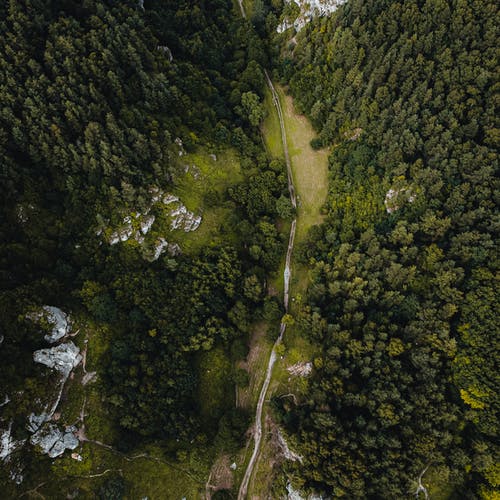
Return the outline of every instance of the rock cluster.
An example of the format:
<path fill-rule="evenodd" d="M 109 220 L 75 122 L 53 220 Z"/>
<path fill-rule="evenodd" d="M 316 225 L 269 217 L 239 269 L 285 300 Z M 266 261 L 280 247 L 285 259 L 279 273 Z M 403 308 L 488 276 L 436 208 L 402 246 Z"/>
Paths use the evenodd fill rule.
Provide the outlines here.
<path fill-rule="evenodd" d="M 396 189 L 391 187 L 386 194 L 384 202 L 386 209 L 386 213 L 393 213 L 401 208 L 398 202 L 402 201 L 406 201 L 409 203 L 415 202 L 415 196 L 410 189 L 406 188 Z"/>
<path fill-rule="evenodd" d="M 69 333 L 71 326 L 71 321 L 69 316 L 60 309 L 56 307 L 45 305 L 38 311 L 26 314 L 26 317 L 35 322 L 39 322 L 44 319 L 48 322 L 52 329 L 49 333 L 44 336 L 45 340 L 50 343 L 55 343 Z"/>
<path fill-rule="evenodd" d="M 287 370 L 291 375 L 296 376 L 300 376 L 304 377 L 309 375 L 312 371 L 312 363 L 310 362 L 298 362 L 288 367 Z"/>
<path fill-rule="evenodd" d="M 15 440 L 12 436 L 12 421 L 6 430 L 0 431 L 0 460 L 4 461 L 8 460 L 11 454 L 19 447 L 23 445 L 24 441 L 19 441 Z"/>
<path fill-rule="evenodd" d="M 66 449 L 74 450 L 79 445 L 79 441 L 75 435 L 77 431 L 76 427 L 72 426 L 65 427 L 64 431 L 61 431 L 55 424 L 49 423 L 49 424 L 42 426 L 36 433 L 31 436 L 30 441 L 33 445 L 38 446 L 41 452 L 52 458 L 62 455 Z"/>
<path fill-rule="evenodd" d="M 33 357 L 35 362 L 43 364 L 60 372 L 64 378 L 67 378 L 72 369 L 78 365 L 82 359 L 79 348 L 72 342 L 68 342 L 51 348 L 43 349 L 34 352 Z"/>
<path fill-rule="evenodd" d="M 286 3 L 290 3 L 293 1 L 300 7 L 300 13 L 294 21 L 285 18 L 277 28 L 277 32 L 281 33 L 292 27 L 294 27 L 297 32 L 301 30 L 306 24 L 316 17 L 328 15 L 334 12 L 340 5 L 344 4 L 346 0 L 285 0 Z"/>
<path fill-rule="evenodd" d="M 150 190 L 151 197 L 149 205 L 144 213 L 137 213 L 133 216 L 127 216 L 123 219 L 122 226 L 111 233 L 108 240 L 109 244 L 114 245 L 120 242 L 126 241 L 133 237 L 141 247 L 141 253 L 146 260 L 153 261 L 158 259 L 162 253 L 168 252 L 172 257 L 181 253 L 180 246 L 176 243 L 169 243 L 165 237 L 160 237 L 155 240 L 154 243 L 146 242 L 145 237 L 151 230 L 156 220 L 155 215 L 149 213 L 155 204 L 168 205 L 168 211 L 167 215 L 170 219 L 170 231 L 179 230 L 186 232 L 194 231 L 201 225 L 202 217 L 188 210 L 178 197 L 170 193 L 166 193 L 158 187 L 152 187 Z M 99 236 L 103 233 L 101 228 L 95 233 Z M 182 140 L 178 146 L 182 148 Z"/>

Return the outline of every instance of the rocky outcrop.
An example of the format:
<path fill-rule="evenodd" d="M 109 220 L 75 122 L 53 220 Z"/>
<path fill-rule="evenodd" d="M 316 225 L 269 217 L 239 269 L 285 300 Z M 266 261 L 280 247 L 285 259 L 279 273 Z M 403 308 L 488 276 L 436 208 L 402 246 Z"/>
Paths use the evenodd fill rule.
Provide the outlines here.
<path fill-rule="evenodd" d="M 51 331 L 43 337 L 48 343 L 55 343 L 69 333 L 71 329 L 71 321 L 69 315 L 64 312 L 60 309 L 56 307 L 45 305 L 38 311 L 32 312 L 27 314 L 26 317 L 31 320 L 38 323 L 44 320 L 52 327 Z"/>
<path fill-rule="evenodd" d="M 43 349 L 34 352 L 33 357 L 35 362 L 43 364 L 60 372 L 64 378 L 67 378 L 72 369 L 80 363 L 82 356 L 79 354 L 80 350 L 73 342 L 68 342 L 51 348 Z"/>
<path fill-rule="evenodd" d="M 390 214 L 400 209 L 401 208 L 401 204 L 407 202 L 412 204 L 415 200 L 415 196 L 409 188 L 402 188 L 398 189 L 394 188 L 390 188 L 386 194 L 384 202 L 386 208 L 386 212 Z"/>
<path fill-rule="evenodd" d="M 172 217 L 171 226 L 171 230 L 180 229 L 186 232 L 195 231 L 199 226 L 202 220 L 201 216 L 197 216 L 192 212 L 191 212 L 182 204 L 178 204 L 177 208 L 173 209 L 170 215 Z"/>
<path fill-rule="evenodd" d="M 151 262 L 157 260 L 163 253 L 168 252 L 171 257 L 181 254 L 181 250 L 179 245 L 175 243 L 170 243 L 163 238 L 159 238 L 154 246 L 153 253 L 147 256 L 147 259 Z"/>
<path fill-rule="evenodd" d="M 276 431 L 277 435 L 277 443 L 283 455 L 286 460 L 303 462 L 303 457 L 290 449 L 287 442 L 280 429 L 278 427 Z"/>
<path fill-rule="evenodd" d="M 0 431 L 0 460 L 7 461 L 12 453 L 18 448 L 23 445 L 24 441 L 18 441 L 13 438 L 12 433 L 12 421 L 6 430 Z"/>
<path fill-rule="evenodd" d="M 346 0 L 285 0 L 286 3 L 290 3 L 293 1 L 298 5 L 300 10 L 299 14 L 295 20 L 291 20 L 286 18 L 278 25 L 277 30 L 278 33 L 282 33 L 288 29 L 294 27 L 297 32 L 301 30 L 306 24 L 316 17 L 328 15 L 337 10 L 340 5 L 344 4 Z"/>
<path fill-rule="evenodd" d="M 72 426 L 65 427 L 64 431 L 61 431 L 57 425 L 50 423 L 40 428 L 36 433 L 31 436 L 30 441 L 31 443 L 39 448 L 41 452 L 52 458 L 62 455 L 66 449 L 74 450 L 80 443 L 75 435 L 77 430 L 76 427 Z"/>
<path fill-rule="evenodd" d="M 312 371 L 313 367 L 311 362 L 298 362 L 293 365 L 287 367 L 287 370 L 291 375 L 296 376 L 300 376 L 304 377 L 309 375 Z"/>
<path fill-rule="evenodd" d="M 140 247 L 143 257 L 151 262 L 158 259 L 162 253 L 167 252 L 172 256 L 180 254 L 180 246 L 176 243 L 169 243 L 163 235 L 152 242 L 150 236 L 148 240 L 146 236 L 154 226 L 157 217 L 149 212 L 154 208 L 165 211 L 162 205 L 168 206 L 166 215 L 170 221 L 170 231 L 181 230 L 185 232 L 195 231 L 200 226 L 202 219 L 201 215 L 197 215 L 186 207 L 176 195 L 167 193 L 155 186 L 150 189 L 151 200 L 144 213 L 137 212 L 134 217 L 126 216 L 123 220 L 122 225 L 108 236 L 108 244 L 113 245 L 134 238 Z M 104 232 L 100 229 L 95 233 L 99 236 Z M 178 145 L 182 148 L 182 140 Z"/>
<path fill-rule="evenodd" d="M 302 494 L 299 490 L 295 490 L 290 482 L 289 482 L 286 487 L 287 493 L 287 500 L 323 500 L 324 497 L 320 495 L 312 494 L 311 494 L 307 496 L 302 496 Z"/>

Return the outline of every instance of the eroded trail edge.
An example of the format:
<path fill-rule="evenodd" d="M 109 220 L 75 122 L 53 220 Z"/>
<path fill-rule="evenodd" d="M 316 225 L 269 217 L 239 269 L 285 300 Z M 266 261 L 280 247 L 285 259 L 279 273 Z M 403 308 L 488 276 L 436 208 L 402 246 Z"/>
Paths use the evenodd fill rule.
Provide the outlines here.
<path fill-rule="evenodd" d="M 254 435 L 254 447 L 253 452 L 244 474 L 238 494 L 238 500 L 244 500 L 247 496 L 248 487 L 257 459 L 260 449 L 262 437 L 262 414 L 264 403 L 271 379 L 273 367 L 277 358 L 276 349 L 281 342 L 286 329 L 286 324 L 282 322 L 280 325 L 279 335 L 272 348 L 267 367 L 266 374 L 259 396 L 255 414 Z M 273 103 L 278 115 L 280 125 L 283 149 L 287 169 L 288 185 L 290 200 L 295 210 L 297 206 L 295 190 L 293 182 L 293 178 L 282 109 L 278 94 L 271 80 L 267 71 L 265 71 L 266 80 L 272 95 Z M 291 225 L 284 272 L 284 287 L 283 300 L 285 312 L 288 312 L 289 294 L 289 286 L 291 275 L 291 260 L 294 244 L 296 228 L 296 218 L 294 218 Z"/>

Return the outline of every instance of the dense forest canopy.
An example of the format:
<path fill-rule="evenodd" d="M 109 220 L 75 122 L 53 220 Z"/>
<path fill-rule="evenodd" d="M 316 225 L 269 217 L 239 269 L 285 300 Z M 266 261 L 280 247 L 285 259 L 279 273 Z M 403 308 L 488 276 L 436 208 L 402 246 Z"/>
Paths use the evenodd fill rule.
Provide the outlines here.
<path fill-rule="evenodd" d="M 198 397 L 200 353 L 216 349 L 226 357 L 244 355 L 249 321 L 264 313 L 273 320 L 280 315 L 276 300 L 264 297 L 262 285 L 268 272 L 275 271 L 283 245 L 274 223 L 279 200 L 287 193 L 284 167 L 280 162 L 268 163 L 258 131 L 264 80 L 261 65 L 266 59 L 262 42 L 247 22 L 233 15 L 233 3 L 222 0 L 199 2 L 148 2 L 145 10 L 136 2 L 70 1 L 45 2 L 27 1 L 3 4 L 0 23 L 0 124 L 1 188 L 0 253 L 2 290 L 0 294 L 2 344 L 0 370 L 2 393 L 14 401 L 2 410 L 5 424 L 14 418 L 16 438 L 26 439 L 26 400 L 41 395 L 32 352 L 44 344 L 37 325 L 25 318 L 28 309 L 53 303 L 109 328 L 112 338 L 100 384 L 107 409 L 121 433 L 121 447 L 131 446 L 140 437 L 193 441 L 193 437 L 213 436 L 218 432 L 236 432 L 238 446 L 248 419 L 232 408 L 231 372 L 227 389 L 230 395 L 209 415 L 200 412 Z M 234 148 L 244 176 L 230 190 L 207 193 L 206 206 L 226 206 L 233 214 L 223 229 L 232 236 L 218 246 L 208 240 L 205 249 L 172 257 L 166 254 L 153 263 L 144 259 L 135 243 L 111 245 L 101 234 L 129 214 L 150 211 L 154 192 L 170 190 L 179 179 L 181 149 L 184 153 L 204 148 L 218 152 Z M 228 439 L 221 446 L 234 446 Z"/>
<path fill-rule="evenodd" d="M 497 491 L 498 360 L 498 101 L 497 2 L 488 1 L 351 1 L 347 2 L 334 16 L 311 23 L 298 35 L 298 45 L 286 48 L 280 68 L 297 102 L 320 132 L 314 146 L 332 145 L 327 220 L 311 234 L 310 244 L 302 248 L 302 260 L 310 264 L 312 282 L 301 318 L 303 332 L 321 347 L 310 399 L 303 405 L 283 408 L 282 419 L 298 439 L 306 460 L 297 475 L 308 485 L 347 498 L 404 498 L 429 463 L 459 486 L 460 498 L 495 498 Z"/>
<path fill-rule="evenodd" d="M 218 452 L 228 455 L 243 447 L 251 416 L 235 404 L 235 387 L 248 385 L 249 374 L 239 367 L 247 354 L 250 332 L 258 321 L 277 333 L 283 311 L 273 286 L 279 282 L 293 210 L 290 204 L 285 163 L 266 152 L 260 126 L 265 116 L 265 68 L 273 69 L 317 130 L 313 148 L 329 148 L 329 188 L 322 225 L 312 227 L 305 243 L 295 247 L 292 265 L 309 271 L 307 295 L 294 302 L 285 318 L 316 351 L 306 397 L 274 398 L 269 420 L 277 419 L 303 460 L 286 464 L 284 472 L 296 487 L 333 497 L 398 499 L 413 496 L 422 474 L 449 491 L 447 498 L 498 498 L 498 241 L 498 5 L 492 0 L 346 0 L 334 14 L 315 18 L 297 33 L 275 27 L 301 9 L 293 2 L 245 2 L 250 19 L 240 18 L 238 5 L 228 0 L 133 1 L 91 0 L 4 1 L 0 10 L 0 434 L 21 442 L 30 443 L 27 420 L 35 401 L 50 400 L 50 371 L 33 363 L 33 351 L 47 346 L 33 312 L 48 304 L 67 310 L 100 352 L 97 378 L 90 390 L 106 414 L 107 437 L 115 458 L 142 446 L 159 445 L 163 459 L 191 461 L 187 450 L 199 449 L 213 461 Z M 72 476 L 64 463 L 27 454 L 22 470 L 26 488 Z M 100 498 L 122 498 L 127 487 L 119 473 L 81 491 Z M 163 202 L 192 218 L 186 233 L 169 243 L 161 239 L 171 227 Z M 15 473 L 0 467 L 0 481 L 7 497 L 18 496 Z M 192 158 L 210 158 L 215 180 L 205 177 Z M 169 252 L 141 248 L 144 236 L 168 246 Z M 185 207 L 177 195 L 192 200 L 197 197 L 200 216 Z M 202 219 L 209 229 L 187 235 Z M 80 465 L 89 474 L 91 460 Z"/>

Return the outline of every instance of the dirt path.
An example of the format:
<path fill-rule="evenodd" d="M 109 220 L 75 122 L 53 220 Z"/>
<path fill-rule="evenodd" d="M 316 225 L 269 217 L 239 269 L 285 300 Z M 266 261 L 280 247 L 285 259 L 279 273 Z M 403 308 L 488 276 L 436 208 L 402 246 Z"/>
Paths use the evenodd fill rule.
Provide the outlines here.
<path fill-rule="evenodd" d="M 265 379 L 260 392 L 255 414 L 254 433 L 253 431 L 254 443 L 254 448 L 241 483 L 238 495 L 238 500 L 244 500 L 247 496 L 248 486 L 259 454 L 262 437 L 262 415 L 264 403 L 271 380 L 273 367 L 277 358 L 276 349 L 281 342 L 286 329 L 286 323 L 280 323 L 280 332 L 271 352 L 267 367 Z M 267 82 L 273 97 L 273 102 L 279 117 L 283 149 L 287 169 L 288 181 L 288 186 L 291 202 L 294 208 L 296 208 L 296 198 L 291 165 L 288 149 L 287 139 L 284 119 L 279 97 L 266 70 L 265 73 Z M 294 244 L 296 228 L 296 219 L 294 219 L 291 225 L 284 272 L 284 309 L 288 312 L 289 292 L 289 286 L 291 275 L 291 260 Z"/>

